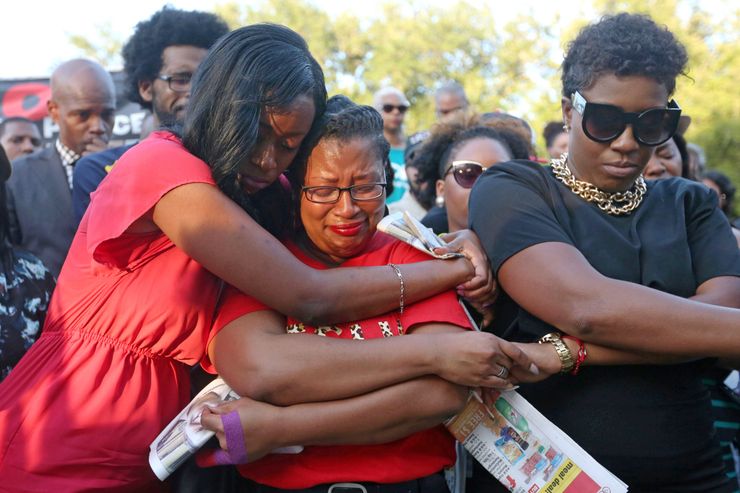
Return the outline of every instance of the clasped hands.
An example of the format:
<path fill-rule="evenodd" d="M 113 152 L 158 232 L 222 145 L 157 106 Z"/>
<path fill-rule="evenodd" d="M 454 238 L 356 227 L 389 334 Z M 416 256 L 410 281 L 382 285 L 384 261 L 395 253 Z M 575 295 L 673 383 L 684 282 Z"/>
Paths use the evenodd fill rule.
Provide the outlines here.
<path fill-rule="evenodd" d="M 464 332 L 435 334 L 428 336 L 432 342 L 428 347 L 429 373 L 460 386 L 485 389 L 508 390 L 518 383 L 545 378 L 524 348 L 490 334 L 471 330 Z M 282 408 L 248 398 L 243 398 L 205 410 L 200 420 L 203 426 L 215 432 L 222 450 L 208 451 L 199 455 L 199 464 L 210 465 L 254 461 L 275 449 L 291 444 L 289 437 L 280 437 L 280 433 L 285 433 L 285 422 L 281 420 Z M 243 442 L 245 435 L 249 437 L 247 447 Z M 403 337 L 418 337 L 413 334 Z"/>

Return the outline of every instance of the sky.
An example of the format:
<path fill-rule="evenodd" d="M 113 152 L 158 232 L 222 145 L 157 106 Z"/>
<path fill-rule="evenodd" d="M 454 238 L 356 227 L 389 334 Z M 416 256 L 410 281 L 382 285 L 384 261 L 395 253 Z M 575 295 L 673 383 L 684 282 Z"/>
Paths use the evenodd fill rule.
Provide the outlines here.
<path fill-rule="evenodd" d="M 0 68 L 0 79 L 47 77 L 56 66 L 66 60 L 80 56 L 81 52 L 68 41 L 71 35 L 81 35 L 91 40 L 98 39 L 100 26 L 109 26 L 112 32 L 121 39 L 128 39 L 136 23 L 149 17 L 166 4 L 186 10 L 212 10 L 215 5 L 226 3 L 227 0 L 125 0 L 120 2 L 81 0 L 45 0 L 33 2 L 26 0 L 12 0 L 3 2 L 0 32 L 1 59 Z M 558 7 L 564 13 L 588 2 L 554 2 L 550 0 L 519 0 L 512 2 L 497 0 L 481 0 L 497 12 L 497 18 L 503 22 L 517 13 L 533 10 L 539 14 L 551 16 Z M 349 11 L 364 17 L 371 16 L 379 1 L 349 2 L 345 0 L 311 0 L 317 6 L 330 13 Z M 448 5 L 448 0 L 415 0 L 416 5 Z M 107 67 L 113 71 L 121 67 Z M 570 8 L 561 9 L 570 4 Z"/>

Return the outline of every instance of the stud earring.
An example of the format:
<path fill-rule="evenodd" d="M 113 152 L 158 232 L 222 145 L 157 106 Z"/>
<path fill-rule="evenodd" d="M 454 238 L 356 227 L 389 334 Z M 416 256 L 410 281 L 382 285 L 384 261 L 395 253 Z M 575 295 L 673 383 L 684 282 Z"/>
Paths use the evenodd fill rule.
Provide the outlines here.
<path fill-rule="evenodd" d="M 435 199 L 435 205 L 440 208 L 443 208 L 445 205 L 444 197 L 442 195 L 438 195 Z"/>
<path fill-rule="evenodd" d="M 564 123 L 563 126 L 563 130 L 567 133 L 569 133 L 570 129 L 570 126 L 566 123 Z"/>

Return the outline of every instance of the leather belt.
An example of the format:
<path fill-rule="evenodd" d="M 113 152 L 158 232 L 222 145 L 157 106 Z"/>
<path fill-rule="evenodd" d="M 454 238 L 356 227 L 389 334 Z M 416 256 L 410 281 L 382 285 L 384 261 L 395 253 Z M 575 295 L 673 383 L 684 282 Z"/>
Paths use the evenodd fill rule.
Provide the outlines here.
<path fill-rule="evenodd" d="M 429 476 L 409 481 L 388 484 L 368 482 L 344 482 L 328 484 L 323 484 L 303 489 L 282 489 L 254 483 L 254 493 L 449 493 L 448 486 L 442 473 L 436 473 Z"/>

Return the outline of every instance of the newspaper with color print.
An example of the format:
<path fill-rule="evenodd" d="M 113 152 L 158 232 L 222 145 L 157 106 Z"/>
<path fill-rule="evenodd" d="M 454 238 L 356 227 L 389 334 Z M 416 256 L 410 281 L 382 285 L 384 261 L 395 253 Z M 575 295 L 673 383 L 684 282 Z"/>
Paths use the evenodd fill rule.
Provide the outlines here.
<path fill-rule="evenodd" d="M 570 438 L 540 413 L 515 390 L 495 393 L 492 406 L 486 405 L 477 393 L 471 392 L 467 405 L 461 412 L 446 423 L 447 428 L 481 465 L 513 493 L 626 493 L 628 489 L 624 483 L 597 462 Z"/>

